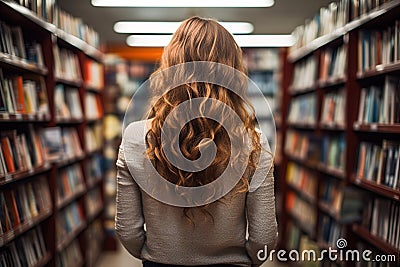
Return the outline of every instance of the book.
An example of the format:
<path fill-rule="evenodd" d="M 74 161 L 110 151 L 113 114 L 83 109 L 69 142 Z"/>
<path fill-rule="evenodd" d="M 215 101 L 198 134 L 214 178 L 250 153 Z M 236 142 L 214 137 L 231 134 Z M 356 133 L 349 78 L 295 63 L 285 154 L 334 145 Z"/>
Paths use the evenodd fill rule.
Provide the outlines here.
<path fill-rule="evenodd" d="M 53 46 L 54 62 L 55 60 L 54 67 L 54 71 L 56 79 L 61 78 L 67 80 L 80 82 L 82 80 L 82 76 L 80 67 L 77 55 L 71 51 L 63 48 L 61 48 L 56 45 Z"/>
<path fill-rule="evenodd" d="M 337 79 L 345 78 L 346 73 L 347 69 L 347 48 L 346 44 L 338 47 L 333 48 L 327 48 L 321 52 L 321 57 L 320 70 L 319 79 L 321 82 L 330 81 Z"/>
<path fill-rule="evenodd" d="M 30 230 L 22 236 L 17 238 L 12 242 L 4 247 L 0 253 L 0 263 L 4 266 L 33 266 L 39 262 L 39 260 L 43 258 L 46 252 L 46 248 L 45 244 L 40 242 L 41 238 L 43 241 L 43 234 L 40 227 L 37 227 L 31 230 Z"/>
<path fill-rule="evenodd" d="M 384 139 L 381 144 L 372 143 L 364 141 L 360 143 L 360 147 L 358 155 L 358 162 L 356 172 L 357 177 L 383 185 L 395 190 L 398 190 L 400 181 L 399 172 L 399 167 L 400 143 L 390 140 Z"/>
<path fill-rule="evenodd" d="M 103 110 L 101 100 L 99 95 L 95 93 L 91 93 L 87 92 L 85 96 L 85 115 L 86 119 L 91 120 L 95 120 L 101 118 L 103 115 Z"/>
<path fill-rule="evenodd" d="M 321 119 L 320 124 L 327 126 L 335 126 L 344 127 L 345 125 L 346 98 L 346 92 L 343 88 L 335 92 L 325 94 L 323 98 L 322 109 Z"/>
<path fill-rule="evenodd" d="M 286 180 L 288 184 L 292 185 L 298 191 L 307 196 L 307 199 L 311 200 L 315 200 L 315 196 L 317 187 L 317 179 L 316 174 L 312 172 L 301 166 L 293 162 L 289 162 L 287 166 L 286 176 Z"/>
<path fill-rule="evenodd" d="M 97 90 L 102 90 L 104 86 L 104 72 L 103 65 L 92 60 L 87 59 L 89 60 L 85 60 L 84 65 L 85 79 L 85 83 L 87 87 L 89 87 L 93 88 Z"/>
<path fill-rule="evenodd" d="M 84 219 L 82 211 L 80 206 L 75 202 L 74 202 L 63 209 L 61 211 L 57 216 L 56 221 L 57 219 L 56 226 L 56 241 L 58 244 L 68 237 L 68 234 L 72 233 L 74 230 L 82 226 L 84 222 Z"/>
<path fill-rule="evenodd" d="M 63 150 L 64 152 L 63 146 L 63 142 L 61 128 L 59 127 L 48 127 L 50 128 L 45 128 L 41 130 L 40 134 L 41 138 L 41 141 L 43 145 L 45 158 L 49 161 L 56 161 L 62 158 Z"/>
<path fill-rule="evenodd" d="M 344 135 L 332 136 L 327 135 L 323 137 L 321 151 L 321 162 L 328 168 L 341 171 L 344 171 L 345 167 L 345 154 L 346 144 L 345 140 Z"/>
<path fill-rule="evenodd" d="M 291 101 L 289 111 L 288 119 L 288 123 L 294 123 L 301 122 L 301 125 L 311 126 L 315 126 L 317 118 L 317 100 L 315 94 L 307 94 L 305 95 L 301 95 L 296 97 Z"/>
<path fill-rule="evenodd" d="M 101 210 L 103 206 L 103 202 L 101 196 L 100 188 L 98 187 L 95 188 L 89 191 L 85 197 L 85 204 L 87 217 L 90 218 L 96 215 L 96 213 L 100 211 Z"/>
<path fill-rule="evenodd" d="M 82 170 L 79 164 L 75 164 L 62 169 L 61 169 L 59 174 L 59 178 L 57 181 L 57 193 L 56 195 L 58 205 L 64 200 L 70 197 L 76 193 L 80 192 L 86 188 L 84 183 Z"/>
<path fill-rule="evenodd" d="M 317 72 L 318 64 L 316 59 L 312 56 L 309 57 L 295 64 L 294 69 L 293 79 L 291 85 L 291 92 L 296 92 L 300 91 L 314 87 L 317 79 Z"/>

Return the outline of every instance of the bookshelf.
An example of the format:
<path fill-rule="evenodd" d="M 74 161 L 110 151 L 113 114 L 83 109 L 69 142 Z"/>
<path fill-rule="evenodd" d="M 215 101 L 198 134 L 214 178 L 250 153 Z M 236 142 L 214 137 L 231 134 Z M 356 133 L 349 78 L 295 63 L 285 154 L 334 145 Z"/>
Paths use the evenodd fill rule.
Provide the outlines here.
<path fill-rule="evenodd" d="M 398 208 L 400 199 L 399 174 L 399 147 L 398 135 L 400 131 L 399 111 L 400 69 L 400 30 L 399 23 L 400 1 L 350 1 L 342 0 L 325 7 L 305 25 L 295 29 L 294 34 L 298 36 L 298 43 L 289 49 L 283 61 L 282 106 L 289 107 L 282 111 L 282 126 L 285 133 L 282 137 L 282 160 L 279 171 L 282 177 L 283 207 L 292 207 L 296 199 L 303 213 L 294 213 L 289 209 L 281 214 L 281 248 L 300 247 L 302 235 L 308 237 L 306 243 L 316 245 L 321 249 L 327 246 L 334 246 L 337 238 L 346 238 L 349 243 L 348 248 L 369 248 L 376 252 L 395 254 L 400 261 L 400 246 L 395 229 L 400 220 Z M 307 177 L 315 177 L 317 185 L 312 195 L 302 187 L 310 183 L 292 183 L 293 169 L 300 173 L 310 173 Z M 306 228 L 311 222 L 306 220 L 315 217 L 315 231 Z M 349 206 L 355 209 L 346 215 Z M 387 222 L 384 227 L 378 216 Z M 378 209 L 387 211 L 378 214 Z"/>
<path fill-rule="evenodd" d="M 104 192 L 103 187 L 104 177 L 102 167 L 103 152 L 102 147 L 103 138 L 102 134 L 104 73 L 102 54 L 98 49 L 99 44 L 98 35 L 93 29 L 58 8 L 53 1 L 49 1 L 43 6 L 37 6 L 37 1 L 10 1 L 0 0 L 0 81 L 0 128 L 0 195 L 2 206 L 0 241 L 0 266 L 93 266 L 101 252 L 104 238 L 103 215 Z"/>

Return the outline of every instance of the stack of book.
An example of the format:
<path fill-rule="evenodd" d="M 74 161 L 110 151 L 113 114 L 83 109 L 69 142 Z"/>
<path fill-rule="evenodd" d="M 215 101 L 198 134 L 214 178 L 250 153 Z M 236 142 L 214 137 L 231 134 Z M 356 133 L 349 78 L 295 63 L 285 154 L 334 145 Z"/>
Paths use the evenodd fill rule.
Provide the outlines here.
<path fill-rule="evenodd" d="M 344 229 L 343 225 L 338 222 L 331 217 L 327 215 L 321 215 L 320 220 L 321 230 L 319 231 L 319 235 L 318 237 L 319 241 L 326 245 L 330 246 L 335 249 L 337 240 L 343 237 L 344 235 Z"/>
<path fill-rule="evenodd" d="M 291 130 L 288 130 L 286 140 L 285 146 L 284 150 L 286 154 L 299 159 L 303 160 L 307 160 L 311 162 L 318 162 L 320 159 L 320 139 L 313 135 Z"/>
<path fill-rule="evenodd" d="M 293 78 L 291 86 L 291 92 L 296 92 L 311 88 L 315 86 L 315 84 L 317 77 L 317 72 L 318 64 L 316 59 L 312 56 L 310 56 L 310 57 L 295 64 Z"/>
<path fill-rule="evenodd" d="M 322 184 L 320 194 L 321 207 L 338 221 L 342 223 L 348 223 L 356 221 L 361 219 L 362 210 L 364 205 L 364 195 L 362 191 L 355 188 L 349 187 L 343 187 L 343 185 L 332 179 L 326 179 Z"/>
<path fill-rule="evenodd" d="M 63 200 L 67 199 L 72 196 L 78 193 L 84 191 L 85 187 L 82 170 L 79 164 L 75 164 L 62 169 L 61 168 L 59 175 L 59 179 L 57 179 L 57 202 L 59 206 L 63 201 Z"/>
<path fill-rule="evenodd" d="M 337 2 L 333 2 L 327 7 L 321 7 L 319 14 L 316 14 L 313 19 L 307 20 L 305 25 L 298 26 L 291 34 L 296 37 L 297 41 L 295 45 L 291 47 L 292 51 L 300 48 L 309 43 L 318 37 L 328 34 L 332 32 L 338 28 L 343 27 L 349 20 L 349 0 L 342 0 Z"/>
<path fill-rule="evenodd" d="M 345 167 L 345 154 L 346 144 L 344 136 L 340 135 L 341 136 L 326 136 L 323 138 L 321 150 L 321 163 L 328 168 L 335 170 L 344 171 Z"/>
<path fill-rule="evenodd" d="M 41 176 L 37 181 L 23 184 L 13 189 L 0 192 L 1 212 L 0 221 L 1 219 L 0 229 L 1 241 L 9 234 L 13 235 L 13 230 L 22 225 L 28 225 L 32 223 L 34 219 L 43 215 L 43 216 L 51 212 L 51 199 L 48 184 L 45 178 Z"/>
<path fill-rule="evenodd" d="M 400 143 L 393 141 L 383 140 L 382 145 L 365 142 L 360 143 L 358 162 L 356 173 L 357 177 L 380 184 L 384 185 L 396 190 L 400 190 L 400 176 L 399 172 L 400 160 L 399 153 L 400 155 Z"/>
<path fill-rule="evenodd" d="M 73 203 L 66 207 L 58 214 L 56 224 L 56 238 L 58 245 L 70 235 L 68 234 L 73 234 L 74 231 L 78 229 L 84 225 L 85 219 L 81 208 L 77 203 L 73 202 Z"/>
<path fill-rule="evenodd" d="M 320 70 L 320 75 L 319 80 L 322 82 L 330 80 L 341 79 L 345 78 L 346 73 L 347 69 L 347 48 L 346 44 L 338 47 L 333 48 L 328 48 L 323 51 L 321 55 Z"/>
<path fill-rule="evenodd" d="M 315 229 L 316 221 L 316 212 L 314 207 L 310 204 L 296 195 L 295 193 L 291 192 L 289 192 L 286 196 L 286 208 L 288 211 L 290 213 L 298 220 L 308 233 L 313 233 Z"/>
<path fill-rule="evenodd" d="M 19 132 L 16 130 L 2 131 L 0 134 L 0 179 L 11 179 L 10 175 L 17 174 L 21 172 L 33 170 L 33 168 L 43 166 L 44 162 L 43 148 L 38 135 L 31 124 L 28 129 L 29 130 Z"/>
<path fill-rule="evenodd" d="M 92 60 L 87 60 L 86 62 L 85 60 L 84 70 L 86 74 L 85 77 L 85 83 L 87 87 L 89 87 L 93 88 L 97 90 L 102 90 L 104 86 L 104 72 L 103 65 L 96 62 Z"/>
<path fill-rule="evenodd" d="M 86 127 L 85 131 L 86 151 L 90 153 L 100 150 L 102 146 L 102 141 L 103 129 L 101 124 L 97 123 L 90 127 Z"/>
<path fill-rule="evenodd" d="M 44 66 L 43 56 L 41 44 L 36 42 L 25 42 L 23 34 L 22 28 L 19 26 L 10 25 L 0 20 L 0 52 L 10 55 L 15 58 L 22 59 L 39 66 L 42 67 Z"/>
<path fill-rule="evenodd" d="M 385 76 L 385 81 L 383 86 L 376 86 L 374 85 L 366 88 L 362 88 L 360 96 L 360 101 L 358 117 L 358 124 L 365 124 L 374 123 L 389 124 L 400 123 L 400 87 L 399 78 L 391 76 Z"/>
<path fill-rule="evenodd" d="M 35 266 L 41 259 L 45 257 L 46 253 L 46 248 L 41 227 L 36 228 L 31 230 L 22 236 L 6 246 L 0 253 L 0 265 L 5 267 L 6 266 Z"/>
<path fill-rule="evenodd" d="M 393 1 L 391 0 L 377 0 L 373 1 L 369 0 L 355 0 L 351 1 L 351 19 L 357 19 L 355 18 L 361 17 L 367 14 L 373 10 L 388 2 Z"/>
<path fill-rule="evenodd" d="M 85 107 L 89 107 L 91 108 L 86 108 L 85 113 L 86 119 L 89 120 L 95 120 L 100 119 L 103 115 L 103 110 L 101 100 L 99 95 L 94 93 L 91 93 L 87 92 L 85 96 Z"/>
<path fill-rule="evenodd" d="M 87 217 L 90 218 L 94 217 L 101 209 L 103 205 L 100 189 L 101 188 L 97 187 L 89 191 L 87 195 L 86 194 L 85 204 Z"/>
<path fill-rule="evenodd" d="M 302 193 L 306 195 L 308 199 L 315 200 L 315 196 L 317 187 L 317 179 L 316 175 L 312 172 L 301 166 L 290 161 L 287 166 L 286 177 L 288 184 L 297 189 L 297 191 Z"/>
<path fill-rule="evenodd" d="M 70 81 L 81 81 L 82 79 L 78 56 L 71 51 L 63 48 L 60 48 L 56 45 L 53 46 L 54 60 L 54 67 L 55 77 L 59 79 L 63 78 L 62 79 Z"/>
<path fill-rule="evenodd" d="M 330 93 L 325 94 L 323 98 L 321 120 L 319 125 L 326 126 L 333 126 L 344 127 L 345 125 L 346 98 L 346 91 L 343 89 L 339 89 L 341 90 Z"/>
<path fill-rule="evenodd" d="M 363 215 L 362 226 L 366 228 L 370 231 L 372 235 L 378 237 L 395 248 L 395 249 L 400 250 L 400 203 L 386 199 L 380 198 L 376 198 L 369 201 L 368 206 L 365 210 Z"/>
<path fill-rule="evenodd" d="M 295 124 L 301 122 L 300 124 L 306 126 L 315 126 L 317 118 L 317 99 L 315 94 L 305 94 L 307 95 L 302 95 L 295 98 L 291 101 L 290 105 L 290 109 L 288 117 L 288 124 Z"/>
<path fill-rule="evenodd" d="M 86 178 L 87 184 L 92 184 L 98 181 L 102 178 L 103 173 L 102 168 L 102 158 L 100 155 L 96 154 L 89 158 L 87 166 L 85 169 L 86 173 Z"/>
<path fill-rule="evenodd" d="M 386 65 L 392 63 L 398 62 L 400 59 L 400 20 L 396 20 L 395 23 L 384 30 L 364 30 L 359 32 L 358 51 L 358 69 L 360 73 L 367 71 L 371 69 L 375 69 L 376 66 L 381 64 Z"/>
<path fill-rule="evenodd" d="M 56 119 L 59 120 L 75 119 L 80 120 L 78 119 L 83 119 L 83 115 L 79 93 L 78 88 L 66 87 L 62 84 L 57 84 L 54 90 L 54 101 L 56 109 Z"/>
<path fill-rule="evenodd" d="M 46 85 L 43 77 L 39 77 L 38 80 L 25 79 L 21 76 L 3 77 L 2 69 L 0 69 L 0 113 L 13 114 L 23 114 L 49 117 L 49 108 L 47 96 Z"/>

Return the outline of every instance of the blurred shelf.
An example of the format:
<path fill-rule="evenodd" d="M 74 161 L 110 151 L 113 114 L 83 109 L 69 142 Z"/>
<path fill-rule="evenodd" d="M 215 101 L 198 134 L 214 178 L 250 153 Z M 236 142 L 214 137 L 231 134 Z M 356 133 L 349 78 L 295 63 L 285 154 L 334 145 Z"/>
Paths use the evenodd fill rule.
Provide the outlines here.
<path fill-rule="evenodd" d="M 48 171 L 52 168 L 51 167 L 49 164 L 45 164 L 47 165 L 44 165 L 32 168 L 31 170 L 27 170 L 18 172 L 12 174 L 8 174 L 2 178 L 0 180 L 0 186 L 3 185 L 11 183 L 38 175 Z"/>
<path fill-rule="evenodd" d="M 86 193 L 86 189 L 84 185 L 80 186 L 76 191 L 77 192 L 72 193 L 68 196 L 63 199 L 59 200 L 57 203 L 57 209 L 59 209 L 59 210 L 66 206 L 72 202 Z"/>
<path fill-rule="evenodd" d="M 318 81 L 318 85 L 320 88 L 324 88 L 337 87 L 344 86 L 345 83 L 347 79 L 344 77 L 338 77 L 334 78 L 328 78 L 327 80 L 321 81 L 323 80 Z"/>
<path fill-rule="evenodd" d="M 395 255 L 399 258 L 400 253 L 400 249 L 397 249 L 386 242 L 382 239 L 371 234 L 369 230 L 364 227 L 357 224 L 353 224 L 352 228 L 353 232 L 366 241 L 375 247 L 384 252 L 388 254 Z"/>
<path fill-rule="evenodd" d="M 384 185 L 378 184 L 376 182 L 370 181 L 367 180 L 353 175 L 352 178 L 353 184 L 354 184 L 367 190 L 374 193 L 391 199 L 396 201 L 400 201 L 400 190 L 396 190 Z"/>
<path fill-rule="evenodd" d="M 20 235 L 24 233 L 40 223 L 49 217 L 52 213 L 52 209 L 49 209 L 42 212 L 38 215 L 19 225 L 13 229 L 5 233 L 0 236 L 0 247 L 5 245 Z"/>
<path fill-rule="evenodd" d="M 399 123 L 395 124 L 381 124 L 377 123 L 365 124 L 361 124 L 357 122 L 355 122 L 353 126 L 353 128 L 355 131 L 364 132 L 369 132 L 388 133 L 399 133 L 400 131 L 400 125 Z"/>
<path fill-rule="evenodd" d="M 305 57 L 313 52 L 317 49 L 322 47 L 342 37 L 349 32 L 354 30 L 376 19 L 385 15 L 390 12 L 396 13 L 400 5 L 400 0 L 394 0 L 386 3 L 364 15 L 361 17 L 354 20 L 326 35 L 321 36 L 310 42 L 308 44 L 289 53 L 288 58 L 291 62 L 297 61 Z"/>
<path fill-rule="evenodd" d="M 365 72 L 360 72 L 357 74 L 357 78 L 360 80 L 378 76 L 383 75 L 390 74 L 396 72 L 400 72 L 400 61 L 398 61 L 393 63 L 384 65 L 382 64 L 378 65 L 369 70 L 363 71 Z"/>
<path fill-rule="evenodd" d="M 55 77 L 54 79 L 56 83 L 60 83 L 66 85 L 78 88 L 82 86 L 83 82 L 82 80 L 75 80 L 65 79 L 61 77 Z"/>
<path fill-rule="evenodd" d="M 44 114 L 37 115 L 31 114 L 14 114 L 4 113 L 0 113 L 0 123 L 19 122 L 31 122 L 46 123 L 50 122 L 50 115 Z"/>
<path fill-rule="evenodd" d="M 39 66 L 34 63 L 28 61 L 24 59 L 14 56 L 1 52 L 0 53 L 0 67 L 5 66 L 20 72 L 28 72 L 41 75 L 47 75 L 48 71 L 46 67 L 44 66 Z"/>

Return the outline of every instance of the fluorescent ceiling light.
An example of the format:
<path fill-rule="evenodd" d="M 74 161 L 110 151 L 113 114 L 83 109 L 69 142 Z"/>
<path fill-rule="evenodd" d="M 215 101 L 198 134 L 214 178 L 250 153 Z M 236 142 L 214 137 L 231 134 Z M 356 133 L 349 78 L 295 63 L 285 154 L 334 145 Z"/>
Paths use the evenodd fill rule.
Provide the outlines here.
<path fill-rule="evenodd" d="M 292 46 L 295 42 L 295 38 L 291 35 L 234 35 L 233 37 L 240 47 L 287 47 Z M 140 47 L 163 47 L 167 46 L 171 39 L 172 35 L 129 35 L 126 41 L 129 46 Z"/>
<path fill-rule="evenodd" d="M 274 5 L 275 0 L 91 0 L 92 6 L 115 7 L 270 7 Z"/>
<path fill-rule="evenodd" d="M 132 33 L 159 34 L 171 34 L 175 32 L 182 22 L 154 22 L 132 21 L 122 21 L 114 23 L 114 31 L 118 33 Z M 246 34 L 251 33 L 254 29 L 253 24 L 246 22 L 220 22 L 220 24 L 233 34 Z"/>

